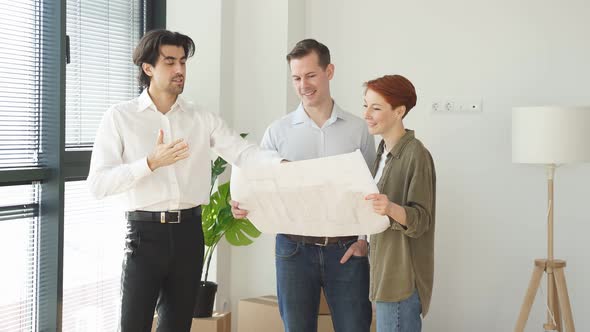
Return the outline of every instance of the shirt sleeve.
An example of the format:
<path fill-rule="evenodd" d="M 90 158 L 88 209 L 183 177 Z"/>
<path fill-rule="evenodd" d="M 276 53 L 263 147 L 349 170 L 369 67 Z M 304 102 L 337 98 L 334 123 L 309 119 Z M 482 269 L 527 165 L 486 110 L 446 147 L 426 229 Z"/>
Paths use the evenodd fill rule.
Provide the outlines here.
<path fill-rule="evenodd" d="M 211 126 L 210 145 L 213 151 L 224 159 L 229 163 L 241 167 L 253 167 L 261 165 L 275 164 L 279 164 L 282 159 L 276 151 L 270 150 L 266 150 L 255 145 L 242 138 L 230 128 L 227 125 L 218 115 L 207 112 L 208 120 Z"/>
<path fill-rule="evenodd" d="M 91 194 L 96 198 L 100 199 L 110 195 L 121 193 L 126 191 L 133 187 L 141 178 L 151 174 L 151 170 L 147 164 L 147 156 L 131 163 L 123 163 L 122 155 L 123 151 L 123 142 L 116 124 L 114 117 L 115 109 L 111 108 L 105 113 L 97 131 L 91 158 L 89 174 L 87 180 Z"/>
<path fill-rule="evenodd" d="M 264 134 L 260 144 L 261 148 L 267 150 L 278 151 L 278 149 L 272 135 L 271 129 L 270 125 L 266 130 Z"/>
<path fill-rule="evenodd" d="M 433 161 L 428 151 L 424 151 L 415 161 L 407 195 L 407 202 L 403 207 L 406 213 L 406 227 L 396 222 L 392 222 L 392 228 L 401 231 L 406 235 L 413 238 L 417 238 L 429 230 L 433 220 L 435 193 L 435 174 Z"/>

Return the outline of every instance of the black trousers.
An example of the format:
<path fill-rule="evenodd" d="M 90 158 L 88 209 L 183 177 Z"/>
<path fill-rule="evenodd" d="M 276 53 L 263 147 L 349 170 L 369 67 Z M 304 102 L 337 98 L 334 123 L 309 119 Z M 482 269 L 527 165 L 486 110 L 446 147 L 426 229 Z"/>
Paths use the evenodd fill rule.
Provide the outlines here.
<path fill-rule="evenodd" d="M 121 332 L 151 332 L 154 309 L 157 308 L 158 316 L 158 332 L 177 332 L 190 331 L 193 309 L 198 285 L 201 277 L 204 249 L 204 242 L 200 215 L 192 220 L 176 224 L 162 224 L 154 222 L 136 221 L 128 221 L 127 227 L 126 242 L 121 281 L 122 302 L 120 328 Z"/>

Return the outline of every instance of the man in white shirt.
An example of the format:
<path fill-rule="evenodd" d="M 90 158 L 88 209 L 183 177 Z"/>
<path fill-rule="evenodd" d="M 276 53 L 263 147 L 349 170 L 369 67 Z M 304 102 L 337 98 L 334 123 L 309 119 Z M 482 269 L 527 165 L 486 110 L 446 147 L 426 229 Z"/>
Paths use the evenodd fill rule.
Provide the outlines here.
<path fill-rule="evenodd" d="M 320 294 L 322 287 L 331 311 L 334 330 L 340 332 L 369 332 L 372 316 L 369 298 L 369 270 L 366 237 L 351 236 L 343 237 L 313 237 L 284 234 L 278 234 L 276 238 L 276 270 L 279 307 L 286 332 L 316 331 Z M 291 71 L 294 89 L 302 101 L 298 108 L 270 125 L 265 134 L 261 144 L 263 148 L 276 151 L 286 159 L 292 161 L 310 159 L 352 152 L 359 148 L 371 169 L 376 154 L 374 138 L 369 134 L 364 120 L 342 110 L 331 98 L 329 85 L 334 73 L 334 65 L 330 63 L 330 53 L 326 46 L 312 39 L 299 41 L 287 56 Z M 232 201 L 232 212 L 237 219 L 247 217 L 247 211 L 239 208 L 239 203 Z"/>
<path fill-rule="evenodd" d="M 91 192 L 98 198 L 125 192 L 128 199 L 126 216 L 128 221 L 122 277 L 121 332 L 150 331 L 155 307 L 158 311 L 158 331 L 189 331 L 197 288 L 201 275 L 204 249 L 200 205 L 208 203 L 211 177 L 210 164 L 211 149 L 230 163 L 240 166 L 261 163 L 279 163 L 281 159 L 276 152 L 264 151 L 240 138 L 215 114 L 199 110 L 179 95 L 183 92 L 186 74 L 186 60 L 194 54 L 194 43 L 190 37 L 165 30 L 155 30 L 145 34 L 134 51 L 133 62 L 140 67 L 139 81 L 146 88 L 138 98 L 112 106 L 104 115 L 95 140 L 88 179 Z"/>

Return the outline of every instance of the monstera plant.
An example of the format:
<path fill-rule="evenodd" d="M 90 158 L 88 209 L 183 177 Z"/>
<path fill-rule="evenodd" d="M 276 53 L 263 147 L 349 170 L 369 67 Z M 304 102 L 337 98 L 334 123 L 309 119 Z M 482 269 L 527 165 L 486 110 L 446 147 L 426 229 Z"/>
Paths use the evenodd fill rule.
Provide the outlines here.
<path fill-rule="evenodd" d="M 202 224 L 205 244 L 206 248 L 203 262 L 204 278 L 201 282 L 197 293 L 197 297 L 193 317 L 210 317 L 212 314 L 217 284 L 207 280 L 209 272 L 210 263 L 214 252 L 217 246 L 223 237 L 232 245 L 237 246 L 245 246 L 253 243 L 253 238 L 257 238 L 261 233 L 248 219 L 235 219 L 232 214 L 229 202 L 231 198 L 230 193 L 230 183 L 218 184 L 217 191 L 213 193 L 213 189 L 218 178 L 225 170 L 227 166 L 227 162 L 219 156 L 216 160 L 211 163 L 211 179 L 210 204 L 202 206 Z M 240 134 L 243 138 L 248 134 Z"/>

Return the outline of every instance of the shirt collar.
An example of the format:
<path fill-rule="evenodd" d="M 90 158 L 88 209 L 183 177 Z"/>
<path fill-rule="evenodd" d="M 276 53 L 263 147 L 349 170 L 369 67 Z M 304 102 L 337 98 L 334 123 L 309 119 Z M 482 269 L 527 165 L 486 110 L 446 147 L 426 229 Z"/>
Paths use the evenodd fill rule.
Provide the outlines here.
<path fill-rule="evenodd" d="M 399 159 L 403 151 L 409 142 L 415 138 L 415 134 L 414 130 L 409 130 L 407 128 L 405 133 L 395 145 L 391 151 L 386 155 L 390 155 L 397 159 Z M 385 141 L 381 139 L 377 152 L 379 156 L 383 154 L 385 150 Z"/>
<path fill-rule="evenodd" d="M 138 98 L 138 103 L 137 112 L 140 112 L 145 110 L 151 107 L 154 111 L 156 109 L 155 105 L 154 105 L 152 100 L 147 91 L 146 87 L 142 92 Z"/>
<path fill-rule="evenodd" d="M 306 112 L 301 102 L 294 113 L 291 123 L 293 125 L 304 123 L 308 123 L 311 122 L 311 119 Z M 343 110 L 334 102 L 332 112 L 330 118 L 326 122 L 326 126 L 333 124 L 338 119 L 344 120 Z"/>
<path fill-rule="evenodd" d="M 151 109 L 155 112 L 157 109 L 146 88 L 142 92 L 138 98 L 138 103 L 137 112 L 141 112 L 145 110 Z M 171 111 L 177 108 L 183 111 L 187 109 L 187 103 L 185 99 L 179 94 L 176 101 L 171 108 Z"/>
<path fill-rule="evenodd" d="M 187 109 L 188 102 L 181 96 L 183 95 L 178 95 L 177 99 L 174 105 L 172 106 L 172 110 L 176 109 L 177 108 L 181 111 L 186 111 Z"/>

